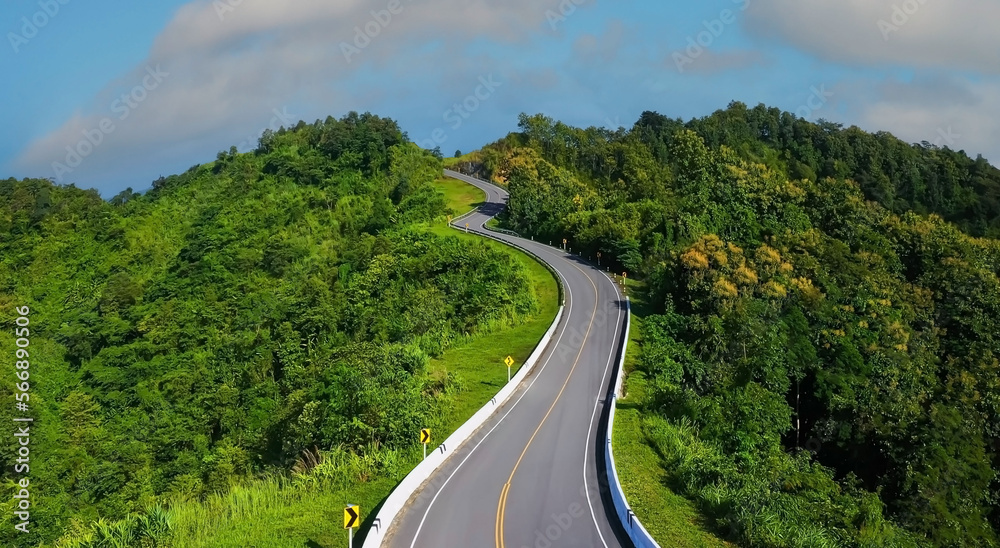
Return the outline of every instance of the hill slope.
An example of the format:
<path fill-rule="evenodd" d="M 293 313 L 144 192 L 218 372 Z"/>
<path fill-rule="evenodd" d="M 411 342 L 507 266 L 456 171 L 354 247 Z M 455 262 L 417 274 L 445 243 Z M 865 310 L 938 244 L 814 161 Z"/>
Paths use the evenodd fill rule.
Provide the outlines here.
<path fill-rule="evenodd" d="M 647 112 L 630 131 L 573 128 L 541 116 L 521 116 L 519 131 L 480 151 L 481 169 L 511 191 L 505 226 L 543 240 L 569 239 L 569 246 L 647 281 L 646 301 L 655 313 L 643 320 L 643 341 L 637 366 L 646 379 L 647 393 L 641 403 L 643 437 L 659 456 L 666 477 L 645 479 L 647 484 L 664 483 L 693 500 L 725 537 L 747 546 L 996 546 L 1000 529 L 1000 278 L 1000 242 L 974 236 L 995 233 L 994 185 L 1000 173 L 981 160 L 927 145 L 905 145 L 888 136 L 813 124 L 761 107 L 750 111 L 735 103 L 729 110 L 684 124 Z M 896 171 L 887 168 L 904 158 L 918 158 L 921 169 Z M 957 227 L 929 210 L 963 222 Z M 950 178 L 920 178 L 931 173 L 948 173 Z"/>
<path fill-rule="evenodd" d="M 32 535 L 15 535 L 10 511 L 5 513 L 0 545 L 27 546 L 52 539 L 99 518 L 116 520 L 138 512 L 151 532 L 162 517 L 155 506 L 171 501 L 196 500 L 267 473 L 285 475 L 296 463 L 307 468 L 316 448 L 331 449 L 330 460 L 358 458 L 373 462 L 361 471 L 392 476 L 420 428 L 444 426 L 461 380 L 452 372 L 429 367 L 429 361 L 451 347 L 534 318 L 541 309 L 526 264 L 494 246 L 441 235 L 427 229 L 427 222 L 448 213 L 442 193 L 432 184 L 441 172 L 440 160 L 410 144 L 392 120 L 353 113 L 340 120 L 330 119 L 264 135 L 256 153 L 220 152 L 216 162 L 159 180 L 143 197 L 128 190 L 106 203 L 94 193 L 39 180 L 0 182 L 0 324 L 12 326 L 15 305 L 31 307 L 31 412 L 37 429 L 32 437 Z M 10 421 L 13 405 L 12 383 L 2 383 L 0 419 Z M 0 452 L 5 479 L 13 478 L 14 448 L 6 443 Z M 13 348 L 12 328 L 0 332 L 0 348 Z"/>

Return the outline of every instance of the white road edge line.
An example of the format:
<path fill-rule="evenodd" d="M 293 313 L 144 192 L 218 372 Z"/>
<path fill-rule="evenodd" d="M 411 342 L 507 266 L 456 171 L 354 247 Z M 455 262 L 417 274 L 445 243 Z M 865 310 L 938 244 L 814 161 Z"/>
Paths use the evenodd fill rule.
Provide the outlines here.
<path fill-rule="evenodd" d="M 599 536 L 604 547 L 609 548 L 601 531 L 593 506 L 587 480 L 587 454 L 590 448 L 591 435 L 596 414 L 599 405 L 599 401 L 595 403 L 587 434 L 584 455 L 584 465 L 583 469 L 584 477 L 584 488 L 590 512 Z M 611 363 L 615 353 L 615 342 L 612 343 L 606 367 L 600 385 L 603 389 Z M 620 307 L 619 309 L 615 325 L 616 331 L 621 319 L 622 313 Z M 616 298 L 620 298 L 620 293 L 617 288 L 616 284 L 611 282 L 615 290 Z M 605 273 L 600 273 L 610 282 L 610 280 Z"/>
<path fill-rule="evenodd" d="M 437 498 L 454 476 L 469 458 L 474 454 L 476 450 L 516 407 L 523 398 L 528 392 L 538 378 L 539 378 L 555 352 L 550 352 L 542 366 L 521 395 L 501 418 L 473 448 L 469 453 L 453 471 L 435 494 L 428 506 L 415 533 L 411 544 L 411 548 L 415 548 L 417 540 L 428 515 L 432 508 Z M 565 277 L 559 269 L 553 266 L 563 281 L 568 297 L 568 311 L 565 317 L 570 318 L 572 307 L 572 294 Z M 554 348 L 558 345 L 567 329 L 563 329 L 556 341 Z M 481 228 L 485 229 L 485 221 Z"/>

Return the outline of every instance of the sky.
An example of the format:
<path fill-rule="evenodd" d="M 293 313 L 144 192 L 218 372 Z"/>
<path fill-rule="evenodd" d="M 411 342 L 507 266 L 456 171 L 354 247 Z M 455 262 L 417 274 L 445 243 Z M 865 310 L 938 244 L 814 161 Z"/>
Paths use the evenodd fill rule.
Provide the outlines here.
<path fill-rule="evenodd" d="M 444 154 L 474 150 L 516 130 L 518 113 L 541 113 L 575 126 L 629 127 L 647 110 L 686 120 L 708 115 L 733 101 L 777 107 L 814 121 L 824 119 L 873 131 L 888 131 L 909 142 L 926 141 L 1000 162 L 1000 34 L 993 31 L 1000 14 L 999 0 L 646 0 L 162 0 L 140 4 L 102 0 L 6 0 L 0 7 L 0 72 L 8 83 L 0 88 L 4 131 L 0 139 L 0 177 L 38 177 L 98 190 L 107 199 L 127 187 L 142 191 L 158 178 L 213 160 L 219 150 L 251 150 L 262 130 L 366 111 L 396 119 L 412 140 L 429 149 L 439 145 Z"/>

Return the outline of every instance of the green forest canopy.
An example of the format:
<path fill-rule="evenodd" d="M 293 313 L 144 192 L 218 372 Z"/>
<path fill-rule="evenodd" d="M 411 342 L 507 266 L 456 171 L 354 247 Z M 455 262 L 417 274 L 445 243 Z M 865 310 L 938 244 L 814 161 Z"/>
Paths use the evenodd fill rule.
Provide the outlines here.
<path fill-rule="evenodd" d="M 538 307 L 523 266 L 490 247 L 432 234 L 424 223 L 447 213 L 442 194 L 430 184 L 441 174 L 441 160 L 411 144 L 392 120 L 356 113 L 264 134 L 255 153 L 221 152 L 215 162 L 158 180 L 143 196 L 128 190 L 105 202 L 94 192 L 40 180 L 0 181 L 0 325 L 13 326 L 14 306 L 31 306 L 32 410 L 36 423 L 32 443 L 32 535 L 15 534 L 12 513 L 4 511 L 0 545 L 27 546 L 59 537 L 71 524 L 143 513 L 166 501 L 202 497 L 263 473 L 286 473 L 306 450 L 335 448 L 360 454 L 413 446 L 412 432 L 435 424 L 451 379 L 425 376 L 427 361 L 457 340 L 521 322 Z M 0 420 L 10 423 L 13 407 L 12 382 L 0 384 Z M 16 447 L 3 443 L 0 454 L 4 480 L 11 479 Z M 13 348 L 12 328 L 0 332 L 0 348 Z M 11 501 L 13 482 L 5 482 L 3 500 Z"/>
<path fill-rule="evenodd" d="M 777 110 L 734 103 L 727 109 L 686 123 L 645 112 L 631 130 L 576 129 L 542 116 L 521 116 L 520 130 L 471 156 L 512 195 L 503 223 L 527 236 L 569 238 L 574 250 L 602 255 L 645 281 L 656 314 L 647 318 L 639 363 L 652 389 L 642 428 L 671 475 L 662 479 L 691 499 L 729 538 L 747 546 L 995 546 L 1000 528 L 1000 371 L 997 320 L 1000 316 L 1000 173 L 980 157 L 823 122 L 813 124 Z M 446 212 L 442 196 L 428 184 L 441 172 L 440 156 L 416 149 L 391 119 L 354 114 L 263 134 L 254 153 L 220 152 L 215 162 L 158 181 L 143 195 L 127 190 L 105 203 L 95 193 L 38 180 L 0 181 L 0 323 L 11 325 L 13 306 L 31 305 L 33 373 L 46 380 L 32 387 L 36 451 L 46 459 L 31 475 L 39 494 L 33 516 L 43 541 L 55 539 L 72 523 L 124 516 L 170 499 L 202 497 L 244 478 L 288 470 L 305 449 L 338 447 L 364 455 L 402 445 L 416 426 L 430 426 L 444 390 L 421 373 L 427 361 L 460 337 L 515 323 L 537 307 L 521 268 L 501 253 L 430 234 L 420 225 Z M 26 542 L 8 524 L 0 535 L 4 545 L 27 546 Z M 2 385 L 0 420 L 10 420 L 10 387 Z M 0 459 L 8 476 L 13 453 L 3 448 Z M 4 329 L 0 345 L 10 349 L 10 330 Z"/>
<path fill-rule="evenodd" d="M 504 226 L 543 240 L 567 238 L 575 251 L 603 256 L 647 282 L 647 300 L 658 314 L 646 319 L 640 369 L 648 376 L 652 394 L 644 412 L 644 433 L 670 473 L 662 480 L 693 500 L 729 538 L 749 547 L 896 546 L 987 547 L 1000 543 L 1000 257 L 1000 229 L 1000 172 L 982 159 L 927 144 L 908 145 L 885 133 L 873 134 L 824 122 L 814 124 L 774 109 L 732 103 L 726 110 L 685 123 L 647 111 L 629 131 L 571 127 L 541 115 L 521 115 L 518 131 L 489 146 L 478 155 L 482 172 L 511 191 Z"/>

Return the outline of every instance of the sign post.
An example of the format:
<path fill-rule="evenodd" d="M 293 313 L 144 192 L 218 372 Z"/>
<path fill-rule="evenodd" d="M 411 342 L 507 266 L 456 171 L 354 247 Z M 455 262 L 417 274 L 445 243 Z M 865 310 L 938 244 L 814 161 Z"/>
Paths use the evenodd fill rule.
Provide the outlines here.
<path fill-rule="evenodd" d="M 511 378 L 511 368 L 514 363 L 514 359 L 510 356 L 508 355 L 504 361 L 507 367 L 508 373 L 508 382 L 510 382 Z"/>
<path fill-rule="evenodd" d="M 431 433 L 430 429 L 425 428 L 420 430 L 420 439 L 423 446 L 423 458 L 426 459 L 426 452 L 427 445 L 430 441 L 431 437 Z"/>
<path fill-rule="evenodd" d="M 599 250 L 597 253 L 597 258 L 598 266 L 600 266 L 600 262 L 602 254 Z"/>
<path fill-rule="evenodd" d="M 344 528 L 348 530 L 349 534 L 349 548 L 353 548 L 353 528 L 359 527 L 360 517 L 360 506 L 353 504 L 348 504 L 344 511 Z"/>

